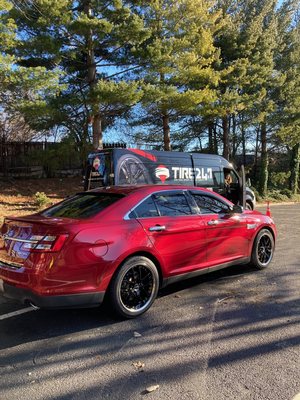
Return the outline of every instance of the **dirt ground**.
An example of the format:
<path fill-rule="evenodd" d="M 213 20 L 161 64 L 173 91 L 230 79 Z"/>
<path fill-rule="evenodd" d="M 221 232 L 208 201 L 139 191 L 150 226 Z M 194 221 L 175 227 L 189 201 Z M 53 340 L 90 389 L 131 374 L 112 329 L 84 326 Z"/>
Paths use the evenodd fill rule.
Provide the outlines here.
<path fill-rule="evenodd" d="M 57 202 L 72 194 L 82 190 L 83 189 L 81 177 L 67 178 L 29 179 L 24 180 L 22 179 L 0 180 L 0 223 L 4 216 L 19 216 L 33 213 L 39 210 L 39 208 L 35 203 L 35 193 L 40 192 L 44 192 L 51 201 L 52 205 Z"/>

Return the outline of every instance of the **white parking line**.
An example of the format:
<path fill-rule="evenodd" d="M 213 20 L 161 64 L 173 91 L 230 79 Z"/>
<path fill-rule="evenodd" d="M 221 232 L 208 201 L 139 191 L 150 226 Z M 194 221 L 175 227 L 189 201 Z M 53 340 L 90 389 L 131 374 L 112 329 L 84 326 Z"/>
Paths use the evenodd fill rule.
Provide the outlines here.
<path fill-rule="evenodd" d="M 26 308 L 9 313 L 2 315 L 0 315 L 0 320 L 8 319 L 9 318 L 26 313 L 33 311 L 35 311 L 34 308 L 30 307 L 28 307 Z"/>

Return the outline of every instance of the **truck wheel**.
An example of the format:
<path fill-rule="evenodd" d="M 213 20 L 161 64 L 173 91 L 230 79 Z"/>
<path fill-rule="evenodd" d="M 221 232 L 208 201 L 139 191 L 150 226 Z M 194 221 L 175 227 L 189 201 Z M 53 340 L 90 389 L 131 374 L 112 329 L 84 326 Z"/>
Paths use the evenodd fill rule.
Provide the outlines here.
<path fill-rule="evenodd" d="M 246 201 L 246 207 L 244 207 L 248 210 L 253 210 L 253 206 L 252 202 L 248 201 Z"/>
<path fill-rule="evenodd" d="M 157 295 L 159 286 L 159 275 L 155 264 L 147 258 L 143 256 L 136 256 L 128 259 L 117 272 L 112 281 L 109 292 L 111 304 L 116 314 L 121 317 L 130 318 L 134 318 L 142 314 L 150 308 L 154 301 Z"/>

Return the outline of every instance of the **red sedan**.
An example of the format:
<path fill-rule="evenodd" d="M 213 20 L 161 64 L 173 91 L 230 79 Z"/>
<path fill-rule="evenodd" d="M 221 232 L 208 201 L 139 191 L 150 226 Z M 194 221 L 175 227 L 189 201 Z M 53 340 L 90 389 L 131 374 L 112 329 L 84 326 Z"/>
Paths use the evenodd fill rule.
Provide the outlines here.
<path fill-rule="evenodd" d="M 259 269 L 266 268 L 272 260 L 277 230 L 271 217 L 258 212 L 245 210 L 211 191 L 194 187 L 148 185 L 144 186 L 104 188 L 77 194 L 39 213 L 28 216 L 6 218 L 0 232 L 0 291 L 4 296 L 43 308 L 95 306 L 101 304 L 105 296 L 119 316 L 130 318 L 136 317 L 149 309 L 156 297 L 159 288 L 169 283 L 233 265 L 251 263 Z"/>

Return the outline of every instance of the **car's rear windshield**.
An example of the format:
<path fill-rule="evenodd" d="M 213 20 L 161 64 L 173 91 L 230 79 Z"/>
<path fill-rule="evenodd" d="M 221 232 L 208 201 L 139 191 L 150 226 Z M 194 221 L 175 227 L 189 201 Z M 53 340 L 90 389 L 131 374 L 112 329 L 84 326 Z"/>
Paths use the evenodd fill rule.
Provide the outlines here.
<path fill-rule="evenodd" d="M 124 195 L 108 193 L 79 193 L 48 209 L 43 212 L 42 215 L 48 217 L 62 217 L 78 219 L 82 219 L 91 217 L 97 214 L 101 211 L 106 208 L 120 199 L 124 197 Z"/>

